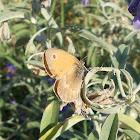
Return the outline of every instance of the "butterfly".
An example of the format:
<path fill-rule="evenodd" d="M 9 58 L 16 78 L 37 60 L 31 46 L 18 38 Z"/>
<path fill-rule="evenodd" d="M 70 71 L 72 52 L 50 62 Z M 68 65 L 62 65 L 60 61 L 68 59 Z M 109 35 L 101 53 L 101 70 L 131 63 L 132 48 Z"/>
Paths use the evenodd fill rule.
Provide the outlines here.
<path fill-rule="evenodd" d="M 86 109 L 83 101 L 82 100 L 80 95 L 81 91 L 82 84 L 85 68 L 84 63 L 83 61 L 79 61 L 76 57 L 61 49 L 53 48 L 49 48 L 44 52 L 43 57 L 43 62 L 45 69 L 49 76 L 55 79 L 56 79 L 54 86 L 54 92 L 62 104 L 60 106 L 60 110 L 62 110 L 64 106 L 65 106 L 69 103 L 74 105 L 75 114 L 85 116 L 83 117 L 88 118 L 86 114 Z"/>

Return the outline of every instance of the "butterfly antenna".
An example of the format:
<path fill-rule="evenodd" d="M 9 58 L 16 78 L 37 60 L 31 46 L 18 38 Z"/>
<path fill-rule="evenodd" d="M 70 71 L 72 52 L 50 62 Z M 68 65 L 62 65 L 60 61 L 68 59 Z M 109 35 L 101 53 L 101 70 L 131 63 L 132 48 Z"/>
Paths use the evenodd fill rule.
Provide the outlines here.
<path fill-rule="evenodd" d="M 83 60 L 89 56 L 84 56 L 86 57 L 82 58 L 82 61 L 85 61 Z"/>

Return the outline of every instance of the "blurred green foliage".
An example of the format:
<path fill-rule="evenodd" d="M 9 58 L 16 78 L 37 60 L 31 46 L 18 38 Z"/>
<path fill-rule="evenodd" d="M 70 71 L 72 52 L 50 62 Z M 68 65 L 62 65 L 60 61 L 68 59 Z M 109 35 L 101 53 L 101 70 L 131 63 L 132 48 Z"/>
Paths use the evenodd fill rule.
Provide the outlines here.
<path fill-rule="evenodd" d="M 94 0 L 90 0 L 90 4 L 86 6 L 81 5 L 81 0 L 60 0 L 62 1 L 53 0 L 49 9 L 44 8 L 42 3 L 38 0 L 26 1 L 28 0 L 0 0 L 0 28 L 5 21 L 8 22 L 11 38 L 7 40 L 3 38 L 0 43 L 0 140 L 30 140 L 41 139 L 61 139 L 68 140 L 96 139 L 105 140 L 105 138 L 112 140 L 116 138 L 116 133 L 119 140 L 131 139 L 138 140 L 140 132 L 139 118 L 140 110 L 139 88 L 140 74 L 140 44 L 140 31 L 134 30 L 131 24 L 133 17 L 127 10 L 128 6 L 125 1 L 119 0 Z M 125 103 L 130 105 L 122 107 L 121 112 L 123 115 L 113 114 L 109 116 L 105 114 L 101 114 L 99 111 L 90 109 L 91 122 L 84 119 L 78 116 L 70 117 L 74 111 L 68 106 L 61 112 L 59 112 L 59 103 L 53 92 L 53 86 L 54 80 L 47 76 L 40 76 L 31 72 L 26 62 L 30 56 L 36 53 L 42 52 L 46 49 L 51 46 L 60 48 L 70 52 L 80 59 L 87 57 L 84 61 L 87 68 L 93 69 L 95 67 L 110 67 L 120 69 L 126 68 L 127 72 L 121 70 L 122 74 L 120 76 L 124 90 L 124 92 L 132 97 L 131 93 L 135 95 L 135 100 L 127 100 Z M 100 76 L 95 74 L 92 82 L 99 84 L 101 80 L 105 79 L 104 73 L 100 72 Z M 41 56 L 36 56 L 36 60 L 42 61 Z M 117 83 L 115 91 L 117 93 L 119 89 Z M 100 85 L 94 87 L 95 90 Z M 130 122 L 128 126 L 126 120 Z M 114 129 L 111 133 L 111 127 Z M 107 77 L 111 77 L 108 73 Z"/>

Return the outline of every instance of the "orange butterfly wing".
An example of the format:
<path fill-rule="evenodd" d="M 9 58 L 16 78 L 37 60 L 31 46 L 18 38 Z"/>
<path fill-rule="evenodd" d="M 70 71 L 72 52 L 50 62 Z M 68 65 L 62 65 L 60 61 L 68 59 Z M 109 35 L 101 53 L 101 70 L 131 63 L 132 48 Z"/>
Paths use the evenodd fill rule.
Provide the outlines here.
<path fill-rule="evenodd" d="M 80 60 L 78 64 L 74 64 L 73 67 L 71 67 L 61 79 L 56 80 L 54 88 L 54 90 L 59 99 L 65 102 L 73 102 L 77 100 L 78 100 L 80 93 L 82 81 L 82 78 L 84 73 L 84 69 L 83 64 L 80 63 Z"/>
<path fill-rule="evenodd" d="M 58 79 L 62 77 L 73 65 L 74 63 L 79 61 L 79 60 L 70 54 L 60 49 L 52 48 L 47 49 L 44 53 L 43 58 L 43 60 L 46 71 L 49 75 L 50 76 L 53 78 Z"/>
<path fill-rule="evenodd" d="M 46 72 L 53 78 L 57 79 L 56 80 L 54 87 L 54 91 L 57 96 L 62 102 L 65 105 L 72 102 L 75 104 L 75 113 L 79 114 L 83 113 L 80 111 L 85 111 L 84 106 L 84 104 L 80 96 L 80 92 L 82 83 L 82 79 L 84 72 L 85 67 L 83 62 L 78 60 L 77 58 L 66 52 L 60 49 L 52 48 L 48 48 L 44 53 L 43 60 Z M 86 113 L 81 114 L 86 117 Z"/>

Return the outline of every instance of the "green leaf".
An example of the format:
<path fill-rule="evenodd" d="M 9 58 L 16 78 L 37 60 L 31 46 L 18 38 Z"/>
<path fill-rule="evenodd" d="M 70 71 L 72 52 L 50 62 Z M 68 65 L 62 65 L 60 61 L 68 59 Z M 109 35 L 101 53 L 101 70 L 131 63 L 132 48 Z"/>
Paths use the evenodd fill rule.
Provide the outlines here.
<path fill-rule="evenodd" d="M 131 138 L 133 139 L 131 140 L 140 140 L 140 134 L 136 133 L 135 131 L 129 130 L 124 130 L 125 133 Z"/>
<path fill-rule="evenodd" d="M 137 99 L 136 99 L 132 105 L 132 106 L 136 111 L 137 109 L 137 111 L 140 116 L 140 98 L 139 98 Z"/>
<path fill-rule="evenodd" d="M 74 49 L 76 48 L 75 45 L 71 39 L 67 36 L 66 39 L 67 39 L 69 44 L 68 47 L 68 52 L 73 55 L 74 55 L 76 50 Z"/>
<path fill-rule="evenodd" d="M 40 68 L 45 70 L 43 63 L 44 62 L 42 62 L 35 60 L 28 60 L 30 61 L 26 61 L 26 63 Z"/>
<path fill-rule="evenodd" d="M 102 16 L 101 16 L 94 14 L 89 13 L 89 14 L 86 15 L 89 16 L 95 19 L 96 19 L 102 23 L 106 21 L 106 19 Z"/>
<path fill-rule="evenodd" d="M 58 26 L 54 19 L 48 12 L 46 8 L 41 8 L 41 13 L 44 17 L 48 23 L 49 25 L 50 26 L 57 29 L 58 27 Z M 56 35 L 59 41 L 61 46 L 62 46 L 63 40 L 63 38 L 61 32 L 57 32 L 59 33 L 56 33 Z"/>
<path fill-rule="evenodd" d="M 62 138 L 66 139 L 77 138 L 79 140 L 84 140 L 82 139 L 87 140 L 87 136 L 82 132 L 72 128 L 70 128 L 70 129 L 66 131 L 62 134 L 61 135 Z"/>
<path fill-rule="evenodd" d="M 102 71 L 106 71 L 111 73 L 109 74 L 113 74 L 112 72 L 113 70 L 116 74 L 117 71 L 121 72 L 117 69 L 115 69 L 111 67 L 96 67 L 94 68 L 88 72 L 86 76 L 85 77 L 83 84 L 82 92 L 81 93 L 81 97 L 84 102 L 93 109 L 100 112 L 107 114 L 118 113 L 124 104 L 124 102 L 123 101 L 119 103 L 115 103 L 114 101 L 114 104 L 110 105 L 101 105 L 98 103 L 90 101 L 87 96 L 87 92 L 88 92 L 87 90 L 90 84 L 91 83 L 89 83 L 91 79 L 93 79 L 94 76 L 96 72 Z"/>
<path fill-rule="evenodd" d="M 77 123 L 85 119 L 86 118 L 84 118 L 81 116 L 73 116 L 69 118 L 64 121 L 65 122 L 60 123 L 49 130 L 43 135 L 38 139 L 40 140 L 54 140 L 64 132 Z"/>
<path fill-rule="evenodd" d="M 95 60 L 90 58 L 92 58 L 93 52 L 95 54 L 95 46 L 90 46 L 88 50 L 88 54 L 87 54 L 87 62 L 86 63 L 89 67 L 90 63 L 92 63 L 92 61 L 94 62 Z M 91 60 L 93 60 L 91 61 Z M 93 67 L 93 66 L 92 66 Z"/>
<path fill-rule="evenodd" d="M 121 45 L 120 45 L 118 49 L 114 55 L 112 57 L 111 55 L 112 62 L 112 66 L 115 68 L 121 69 L 125 69 L 126 64 L 129 51 L 129 48 L 123 44 Z"/>
<path fill-rule="evenodd" d="M 134 130 L 136 132 L 140 134 L 140 125 L 137 121 L 126 115 L 119 113 L 119 119 L 122 124 L 121 127 Z"/>
<path fill-rule="evenodd" d="M 5 139 L 0 136 L 0 140 L 5 140 Z"/>
<path fill-rule="evenodd" d="M 112 114 L 108 116 L 102 128 L 101 135 L 99 139 L 100 140 L 115 140 L 117 138 L 118 126 L 119 123 L 118 118 L 118 114 Z"/>
<path fill-rule="evenodd" d="M 94 130 L 89 134 L 88 139 L 89 140 L 99 140 L 99 136 L 97 131 L 95 130 Z"/>
<path fill-rule="evenodd" d="M 40 123 L 36 121 L 32 121 L 34 122 L 28 122 L 26 128 L 27 129 L 39 128 L 40 127 Z"/>
<path fill-rule="evenodd" d="M 124 41 L 126 41 L 130 40 L 133 36 L 137 35 L 140 31 L 138 30 L 134 30 L 128 34 L 124 39 Z"/>
<path fill-rule="evenodd" d="M 132 94 L 132 92 L 133 80 L 131 76 L 126 70 L 122 69 L 121 68 L 121 72 L 124 74 L 127 81 L 128 86 L 129 94 Z"/>
<path fill-rule="evenodd" d="M 0 1 L 0 12 L 4 10 L 4 6 L 2 2 L 1 1 L 1 0 Z"/>
<path fill-rule="evenodd" d="M 49 97 L 47 101 L 47 106 L 43 114 L 41 122 L 40 131 L 40 135 L 41 137 L 44 133 L 57 124 L 59 111 L 59 102 L 57 98 L 54 96 L 56 95 Z"/>
<path fill-rule="evenodd" d="M 111 53 L 117 49 L 113 46 L 113 45 L 106 42 L 101 38 L 100 38 L 93 33 L 87 30 L 83 29 L 82 29 L 76 33 L 78 34 L 78 35 L 85 38 L 86 39 L 87 39 L 98 44 L 99 47 L 101 47 L 106 50 L 110 53 L 113 54 Z"/>
<path fill-rule="evenodd" d="M 7 55 L 4 54 L 6 53 L 0 52 L 0 59 L 2 57 L 6 59 L 11 62 L 14 66 L 20 69 L 22 69 L 22 66 L 16 61 L 11 57 Z"/>
<path fill-rule="evenodd" d="M 139 84 L 140 78 L 140 77 L 132 65 L 133 64 L 128 63 L 126 66 L 126 69 L 130 74 L 133 78 L 136 83 Z"/>
<path fill-rule="evenodd" d="M 66 30 L 66 31 L 74 33 L 86 39 L 91 41 L 92 42 L 96 43 L 97 46 L 102 48 L 106 50 L 110 53 L 112 54 L 114 53 L 112 52 L 117 50 L 116 47 L 111 44 L 110 44 L 106 42 L 101 38 L 97 36 L 92 32 L 89 31 L 82 28 L 80 28 L 76 26 L 66 26 L 60 29 L 62 30 Z"/>
<path fill-rule="evenodd" d="M 24 18 L 24 13 L 22 12 L 15 12 L 7 11 L 3 11 L 5 12 L 0 12 L 0 22 L 2 22 L 15 18 Z"/>

